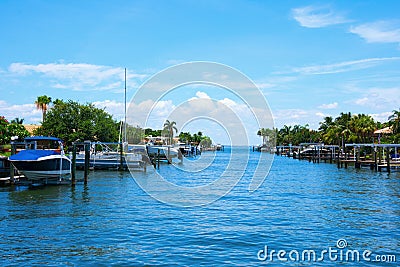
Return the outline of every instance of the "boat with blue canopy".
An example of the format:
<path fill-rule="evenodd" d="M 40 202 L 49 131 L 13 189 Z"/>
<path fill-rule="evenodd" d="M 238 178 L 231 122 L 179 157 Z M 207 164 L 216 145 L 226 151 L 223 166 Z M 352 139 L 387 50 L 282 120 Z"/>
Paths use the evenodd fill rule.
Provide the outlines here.
<path fill-rule="evenodd" d="M 70 180 L 71 172 L 71 161 L 64 153 L 62 140 L 56 137 L 36 136 L 31 137 L 24 138 L 25 149 L 9 157 L 9 161 L 14 165 L 17 170 L 21 173 L 29 180 L 35 183 L 48 184 L 60 184 Z"/>

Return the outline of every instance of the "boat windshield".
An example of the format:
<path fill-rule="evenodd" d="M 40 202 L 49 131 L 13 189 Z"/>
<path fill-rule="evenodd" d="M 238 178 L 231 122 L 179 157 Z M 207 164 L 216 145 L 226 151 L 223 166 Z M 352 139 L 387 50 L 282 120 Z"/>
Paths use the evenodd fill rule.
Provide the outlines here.
<path fill-rule="evenodd" d="M 33 141 L 27 142 L 26 147 L 26 149 L 59 149 L 60 147 L 60 145 L 58 141 L 52 140 L 36 140 L 38 141 Z"/>

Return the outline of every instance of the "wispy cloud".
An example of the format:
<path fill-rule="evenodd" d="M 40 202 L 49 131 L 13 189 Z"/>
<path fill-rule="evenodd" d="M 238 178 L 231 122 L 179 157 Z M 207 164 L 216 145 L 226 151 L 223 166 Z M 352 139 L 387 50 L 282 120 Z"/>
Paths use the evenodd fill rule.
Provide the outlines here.
<path fill-rule="evenodd" d="M 325 104 L 320 105 L 319 108 L 324 109 L 334 109 L 338 107 L 338 103 L 336 102 L 333 103 Z"/>
<path fill-rule="evenodd" d="M 394 109 L 400 106 L 400 98 L 398 97 L 400 94 L 400 88 L 393 87 L 395 88 L 372 88 L 364 91 L 364 93 L 358 98 L 353 100 L 354 104 L 359 106 L 368 107 L 369 109 L 380 110 Z"/>
<path fill-rule="evenodd" d="M 386 122 L 388 121 L 388 117 L 392 115 L 394 113 L 390 112 L 383 112 L 381 113 L 375 113 L 369 114 L 373 119 L 374 117 L 374 120 L 381 122 Z"/>
<path fill-rule="evenodd" d="M 11 120 L 15 118 L 22 118 L 24 119 L 24 123 L 38 123 L 41 121 L 42 117 L 42 112 L 36 108 L 37 107 L 33 104 L 10 104 L 5 101 L 1 100 L 0 101 L 0 113 L 4 116 L 9 120 Z"/>
<path fill-rule="evenodd" d="M 124 69 L 120 67 L 115 67 L 82 63 L 59 63 L 37 64 L 37 65 L 21 63 L 12 63 L 8 69 L 9 73 L 16 75 L 28 76 L 29 75 L 42 75 L 42 78 L 49 79 L 49 84 L 54 88 L 68 88 L 72 90 L 82 91 L 99 90 L 117 90 L 123 88 L 124 74 Z M 132 73 L 128 71 L 127 78 L 131 80 L 131 81 L 144 79 L 147 75 Z"/>
<path fill-rule="evenodd" d="M 369 43 L 400 43 L 400 21 L 376 21 L 378 22 L 367 23 L 356 26 L 352 26 L 350 29 L 350 32 L 358 35 Z"/>
<path fill-rule="evenodd" d="M 316 112 L 315 115 L 321 118 L 327 117 L 331 115 L 329 115 L 321 112 Z"/>
<path fill-rule="evenodd" d="M 348 61 L 331 64 L 321 65 L 308 66 L 296 68 L 295 67 L 292 71 L 296 73 L 304 74 L 309 75 L 328 74 L 345 72 L 368 68 L 379 64 L 388 61 L 395 61 L 400 60 L 400 57 L 385 57 L 383 58 L 370 58 L 358 60 Z"/>
<path fill-rule="evenodd" d="M 335 12 L 328 6 L 306 6 L 292 9 L 292 15 L 295 20 L 298 21 L 301 26 L 309 28 L 319 28 L 337 24 L 340 24 L 350 22 L 350 20 L 346 19 L 343 15 Z"/>

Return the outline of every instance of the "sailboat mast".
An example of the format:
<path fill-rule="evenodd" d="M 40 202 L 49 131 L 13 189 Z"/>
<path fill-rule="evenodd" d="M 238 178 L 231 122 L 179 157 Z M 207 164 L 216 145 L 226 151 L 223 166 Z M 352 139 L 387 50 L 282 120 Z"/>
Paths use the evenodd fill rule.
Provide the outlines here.
<path fill-rule="evenodd" d="M 126 106 L 126 81 L 127 83 L 126 78 L 126 67 L 125 70 L 125 91 L 124 98 L 125 96 L 124 103 L 124 117 L 125 115 L 124 120 L 124 142 L 127 142 L 127 131 L 126 133 L 127 125 L 127 119 L 126 115 L 127 111 Z"/>

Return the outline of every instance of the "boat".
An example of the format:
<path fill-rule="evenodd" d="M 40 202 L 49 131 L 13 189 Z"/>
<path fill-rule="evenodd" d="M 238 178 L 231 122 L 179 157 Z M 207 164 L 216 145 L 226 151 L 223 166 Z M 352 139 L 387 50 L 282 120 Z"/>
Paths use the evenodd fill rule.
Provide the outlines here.
<path fill-rule="evenodd" d="M 216 146 L 216 150 L 219 151 L 223 151 L 224 150 L 224 146 L 220 144 L 217 144 Z"/>
<path fill-rule="evenodd" d="M 166 145 L 147 145 L 147 152 L 149 157 L 152 158 L 159 157 L 168 159 L 177 158 L 179 155 L 179 149 L 175 147 Z"/>
<path fill-rule="evenodd" d="M 8 160 L 8 157 L 0 155 L 0 178 L 2 178 L 6 177 L 10 175 L 10 164 Z"/>
<path fill-rule="evenodd" d="M 176 146 L 176 147 L 180 152 L 183 156 L 188 157 L 194 157 L 201 154 L 201 152 L 198 147 L 198 146 L 193 145 L 184 143 L 178 143 Z"/>
<path fill-rule="evenodd" d="M 146 164 L 150 161 L 145 157 L 147 156 L 146 145 L 129 145 L 127 144 L 123 145 L 123 154 L 119 149 L 121 143 L 113 143 L 95 142 L 91 142 L 90 146 L 89 167 L 92 169 L 107 170 L 118 169 L 122 167 L 124 169 L 146 169 Z M 76 154 L 76 167 L 82 169 L 84 168 L 85 162 L 85 154 L 84 147 L 82 147 L 81 151 Z M 72 155 L 69 156 L 72 158 Z"/>
<path fill-rule="evenodd" d="M 25 149 L 20 151 L 16 154 L 9 157 L 9 160 L 19 172 L 23 174 L 27 179 L 33 183 L 46 184 L 60 184 L 69 181 L 71 176 L 71 161 L 64 153 L 62 141 L 61 139 L 54 137 L 34 136 L 32 137 L 28 137 L 24 139 Z"/>

